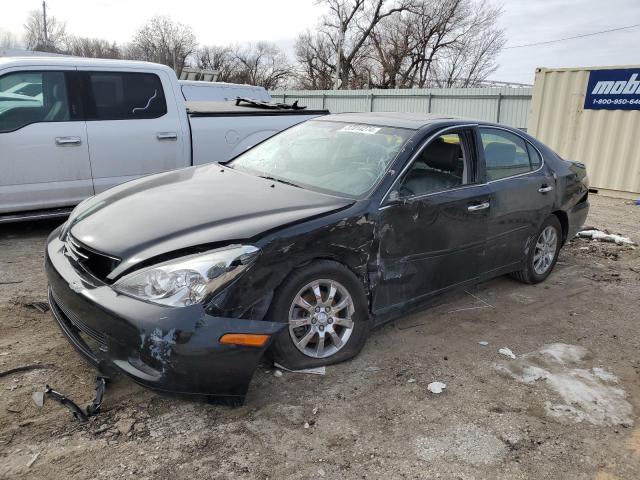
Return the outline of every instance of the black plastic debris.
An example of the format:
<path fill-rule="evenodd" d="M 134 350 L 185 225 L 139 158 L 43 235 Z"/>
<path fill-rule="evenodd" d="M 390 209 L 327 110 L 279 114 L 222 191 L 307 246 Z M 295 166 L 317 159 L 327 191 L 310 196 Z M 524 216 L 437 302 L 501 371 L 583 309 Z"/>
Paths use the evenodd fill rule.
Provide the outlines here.
<path fill-rule="evenodd" d="M 44 313 L 48 312 L 50 308 L 48 303 L 43 301 L 37 301 L 30 303 L 26 306 L 37 310 L 42 313 Z"/>
<path fill-rule="evenodd" d="M 72 400 L 61 393 L 54 390 L 47 384 L 45 390 L 45 395 L 61 404 L 69 409 L 73 415 L 75 419 L 81 422 L 86 422 L 89 417 L 97 415 L 100 411 L 109 378 L 105 376 L 97 376 L 95 385 L 96 395 L 90 404 L 83 410 Z"/>
<path fill-rule="evenodd" d="M 250 107 L 267 109 L 280 110 L 301 110 L 306 109 L 306 106 L 299 106 L 297 100 L 290 104 L 279 102 L 266 102 L 244 97 L 237 97 L 235 105 L 240 107 L 243 103 Z"/>

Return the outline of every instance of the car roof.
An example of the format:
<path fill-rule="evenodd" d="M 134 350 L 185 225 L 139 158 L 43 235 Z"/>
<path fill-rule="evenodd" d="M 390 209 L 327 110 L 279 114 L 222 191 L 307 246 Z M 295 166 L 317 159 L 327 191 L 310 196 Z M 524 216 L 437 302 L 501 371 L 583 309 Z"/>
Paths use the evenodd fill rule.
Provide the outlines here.
<path fill-rule="evenodd" d="M 466 120 L 462 118 L 439 114 L 406 113 L 394 112 L 369 112 L 365 113 L 347 113 L 331 114 L 315 120 L 351 123 L 359 123 L 379 126 L 410 129 L 417 130 L 428 125 L 437 123 L 457 121 L 461 122 Z"/>
<path fill-rule="evenodd" d="M 146 69 L 163 70 L 173 72 L 171 68 L 160 64 L 149 62 L 114 59 L 99 59 L 68 56 L 47 56 L 33 55 L 35 56 L 11 57 L 0 57 L 0 69 L 15 66 L 33 66 L 62 67 L 74 67 L 121 68 Z"/>
<path fill-rule="evenodd" d="M 245 84 L 236 83 L 220 82 L 209 82 L 197 80 L 179 80 L 179 84 L 184 86 L 205 87 L 212 88 L 210 87 L 221 88 L 237 88 L 257 90 L 261 91 L 266 90 L 264 87 L 260 86 Z"/>

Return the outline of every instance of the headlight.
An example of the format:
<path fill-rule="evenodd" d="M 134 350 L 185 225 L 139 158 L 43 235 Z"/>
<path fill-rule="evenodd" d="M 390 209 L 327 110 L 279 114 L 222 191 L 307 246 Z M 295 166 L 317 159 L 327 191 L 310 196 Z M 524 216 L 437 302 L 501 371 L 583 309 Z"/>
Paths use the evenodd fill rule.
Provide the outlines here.
<path fill-rule="evenodd" d="M 257 247 L 249 245 L 234 245 L 202 254 L 197 254 L 172 260 L 131 274 L 116 282 L 113 287 L 116 291 L 148 302 L 177 307 L 186 306 L 201 302 L 210 294 L 228 284 L 251 265 L 256 259 L 260 251 Z"/>

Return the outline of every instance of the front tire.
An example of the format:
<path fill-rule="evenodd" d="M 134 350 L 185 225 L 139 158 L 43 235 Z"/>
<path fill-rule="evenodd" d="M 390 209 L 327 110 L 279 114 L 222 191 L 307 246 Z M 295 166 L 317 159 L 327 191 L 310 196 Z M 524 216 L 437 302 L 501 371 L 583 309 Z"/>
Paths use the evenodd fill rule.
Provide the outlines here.
<path fill-rule="evenodd" d="M 550 274 L 556 263 L 561 245 L 562 233 L 562 227 L 556 215 L 552 215 L 545 220 L 537 233 L 535 243 L 527 254 L 525 266 L 522 270 L 513 273 L 512 276 L 523 283 L 533 284 L 544 281 Z"/>
<path fill-rule="evenodd" d="M 360 281 L 348 268 L 336 262 L 323 260 L 311 263 L 294 271 L 277 290 L 267 318 L 273 321 L 289 323 L 288 328 L 281 332 L 270 348 L 269 354 L 275 362 L 294 370 L 332 364 L 346 360 L 357 355 L 364 345 L 370 329 L 370 320 L 367 305 L 367 299 Z"/>

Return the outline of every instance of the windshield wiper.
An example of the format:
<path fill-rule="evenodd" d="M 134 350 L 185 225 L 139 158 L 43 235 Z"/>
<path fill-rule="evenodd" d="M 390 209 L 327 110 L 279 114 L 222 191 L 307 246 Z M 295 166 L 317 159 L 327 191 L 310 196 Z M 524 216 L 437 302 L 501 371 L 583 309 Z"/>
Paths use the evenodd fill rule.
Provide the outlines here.
<path fill-rule="evenodd" d="M 269 180 L 274 181 L 299 188 L 304 188 L 301 186 L 296 184 L 289 181 L 271 176 L 269 176 L 257 175 L 261 178 Z"/>

